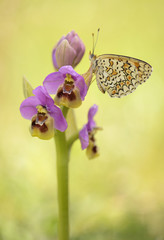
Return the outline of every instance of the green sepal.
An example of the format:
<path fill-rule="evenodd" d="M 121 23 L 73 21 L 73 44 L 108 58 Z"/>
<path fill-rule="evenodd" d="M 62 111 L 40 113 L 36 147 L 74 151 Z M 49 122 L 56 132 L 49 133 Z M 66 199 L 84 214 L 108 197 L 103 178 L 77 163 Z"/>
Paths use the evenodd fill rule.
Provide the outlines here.
<path fill-rule="evenodd" d="M 33 92 L 32 94 L 33 89 L 29 81 L 24 77 L 23 78 L 23 89 L 24 97 L 27 98 L 31 96 L 34 96 Z"/>

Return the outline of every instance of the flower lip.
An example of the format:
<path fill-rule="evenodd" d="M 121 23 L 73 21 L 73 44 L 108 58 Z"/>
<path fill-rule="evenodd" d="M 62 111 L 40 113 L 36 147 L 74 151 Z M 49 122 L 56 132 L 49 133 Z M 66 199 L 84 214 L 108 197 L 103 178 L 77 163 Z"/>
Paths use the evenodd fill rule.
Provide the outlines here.
<path fill-rule="evenodd" d="M 73 92 L 75 85 L 74 87 L 74 82 L 67 82 L 67 80 L 65 80 L 63 87 L 63 93 L 67 93 L 70 94 Z"/>
<path fill-rule="evenodd" d="M 69 86 L 67 85 L 69 84 L 65 84 L 60 87 L 59 88 L 56 95 L 54 99 L 54 101 L 57 105 L 61 105 L 65 106 L 69 108 L 76 108 L 80 106 L 82 102 L 80 95 L 79 89 L 74 86 L 75 85 Z"/>
<path fill-rule="evenodd" d="M 32 136 L 35 137 L 35 136 L 41 139 L 47 140 L 52 138 L 54 135 L 54 121 L 53 117 L 52 117 L 48 114 L 44 112 L 39 112 L 36 115 L 35 114 L 31 120 L 31 127 L 30 131 Z M 41 105 L 40 108 L 41 110 Z M 44 111 L 44 109 L 42 110 Z"/>
<path fill-rule="evenodd" d="M 43 113 L 39 113 L 39 111 L 36 116 L 35 122 L 34 119 L 32 122 L 32 126 L 34 126 L 34 125 L 38 127 L 43 126 L 42 131 L 46 131 L 45 130 L 47 127 L 45 123 L 48 118 L 47 114 Z"/>

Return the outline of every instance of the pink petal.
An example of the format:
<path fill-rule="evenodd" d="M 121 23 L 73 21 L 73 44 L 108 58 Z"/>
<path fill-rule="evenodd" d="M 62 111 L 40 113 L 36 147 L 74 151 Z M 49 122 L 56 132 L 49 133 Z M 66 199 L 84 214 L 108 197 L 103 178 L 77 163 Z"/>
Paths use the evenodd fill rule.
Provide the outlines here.
<path fill-rule="evenodd" d="M 36 106 L 41 104 L 39 100 L 40 99 L 38 99 L 34 96 L 32 96 L 28 98 L 23 101 L 20 106 L 20 110 L 22 117 L 24 117 L 26 119 L 31 119 L 36 113 L 37 115 L 37 111 Z"/>
<path fill-rule="evenodd" d="M 69 41 L 70 44 L 73 38 L 74 38 L 76 34 L 74 30 L 73 30 L 67 34 L 65 38 Z"/>
<path fill-rule="evenodd" d="M 51 109 L 51 113 L 50 114 L 54 119 L 54 127 L 58 130 L 62 132 L 64 132 L 67 128 L 68 124 L 67 126 L 67 122 L 63 115 L 62 111 L 61 110 L 61 109 L 54 105 Z"/>
<path fill-rule="evenodd" d="M 54 101 L 53 100 L 48 93 L 45 87 L 43 86 L 39 86 L 33 90 L 33 94 L 38 98 L 41 104 L 42 105 L 46 107 L 47 106 L 49 106 L 54 105 Z"/>
<path fill-rule="evenodd" d="M 64 83 L 64 79 L 63 75 L 59 72 L 55 72 L 50 74 L 45 78 L 45 79 L 43 83 L 44 86 L 47 90 L 49 94 L 56 94 L 57 91 L 60 85 L 62 85 Z"/>
<path fill-rule="evenodd" d="M 88 120 L 94 119 L 93 118 L 98 110 L 98 106 L 95 104 L 89 109 L 88 116 Z"/>
<path fill-rule="evenodd" d="M 74 64 L 73 62 L 74 66 L 75 66 L 80 62 L 83 56 L 85 51 L 85 47 L 83 43 L 77 34 L 72 40 L 71 42 L 71 46 L 76 50 L 76 56 L 74 60 Z"/>
<path fill-rule="evenodd" d="M 55 68 L 58 69 L 59 67 L 56 60 L 56 54 L 55 56 L 56 52 L 56 49 L 65 38 L 65 36 L 62 36 L 61 38 L 55 46 L 52 52 L 52 57 L 53 63 Z"/>
<path fill-rule="evenodd" d="M 83 77 L 82 77 L 80 74 L 78 78 L 75 82 L 75 86 L 78 87 L 78 88 L 80 92 L 80 96 L 82 101 L 84 100 L 88 90 L 88 88 Z"/>
<path fill-rule="evenodd" d="M 56 49 L 56 53 L 55 53 L 57 65 L 59 66 L 59 68 L 66 65 L 72 65 L 73 62 L 76 55 L 76 51 L 74 50 L 66 39 L 64 39 L 61 43 Z"/>
<path fill-rule="evenodd" d="M 79 137 L 81 144 L 81 146 L 83 150 L 88 147 L 89 143 L 89 137 L 87 129 L 87 127 L 85 124 L 83 128 L 82 129 L 82 131 L 81 129 L 79 133 Z"/>
<path fill-rule="evenodd" d="M 95 103 L 89 110 L 88 115 L 88 120 L 87 127 L 88 131 L 91 131 L 96 125 L 95 120 L 94 122 L 93 118 L 95 115 L 98 109 L 98 107 Z"/>

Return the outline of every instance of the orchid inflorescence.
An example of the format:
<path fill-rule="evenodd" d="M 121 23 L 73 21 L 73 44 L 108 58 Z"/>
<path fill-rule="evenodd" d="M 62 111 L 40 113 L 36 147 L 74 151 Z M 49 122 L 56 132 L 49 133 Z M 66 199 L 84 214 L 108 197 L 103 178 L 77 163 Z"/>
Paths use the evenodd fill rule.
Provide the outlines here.
<path fill-rule="evenodd" d="M 75 31 L 72 31 L 60 39 L 52 51 L 52 59 L 54 67 L 56 71 L 46 76 L 43 82 L 43 86 L 39 86 L 32 91 L 31 85 L 25 79 L 24 87 L 24 91 L 26 99 L 21 103 L 20 110 L 22 116 L 26 119 L 32 120 L 30 130 L 32 136 L 35 136 L 45 140 L 50 139 L 54 136 L 56 131 L 64 132 L 68 126 L 66 116 L 63 115 L 63 108 L 74 109 L 79 107 L 85 99 L 87 93 L 92 79 L 92 68 L 90 67 L 88 71 L 80 76 L 74 69 L 81 60 L 85 51 L 85 46 Z M 98 156 L 98 149 L 95 140 L 95 134 L 100 128 L 96 126 L 96 124 L 93 118 L 99 107 L 95 104 L 89 109 L 88 116 L 88 121 L 78 133 L 82 149 L 87 149 L 86 153 L 89 159 L 91 159 Z M 53 93 L 54 99 L 49 95 Z"/>

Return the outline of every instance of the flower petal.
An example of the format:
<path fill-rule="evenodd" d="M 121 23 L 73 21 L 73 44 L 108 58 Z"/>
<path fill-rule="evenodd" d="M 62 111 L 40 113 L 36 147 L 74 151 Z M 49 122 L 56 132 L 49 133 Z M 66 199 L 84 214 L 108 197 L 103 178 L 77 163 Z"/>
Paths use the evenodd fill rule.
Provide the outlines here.
<path fill-rule="evenodd" d="M 88 121 L 87 125 L 88 131 L 91 131 L 96 125 L 95 120 L 94 122 L 93 118 L 96 113 L 98 109 L 98 107 L 95 103 L 89 110 L 88 115 Z"/>
<path fill-rule="evenodd" d="M 88 119 L 90 122 L 91 118 L 92 120 L 98 110 L 98 106 L 95 104 L 89 109 L 88 115 Z"/>
<path fill-rule="evenodd" d="M 75 86 L 79 89 L 80 92 L 80 96 L 82 101 L 84 100 L 87 93 L 88 88 L 83 77 L 82 77 L 80 74 L 75 82 Z"/>
<path fill-rule="evenodd" d="M 76 34 L 74 30 L 73 30 L 67 34 L 65 38 L 69 41 L 70 44 L 72 40 Z"/>
<path fill-rule="evenodd" d="M 59 66 L 59 68 L 66 65 L 72 65 L 74 59 L 76 55 L 76 51 L 74 50 L 66 39 L 64 39 L 56 49 L 56 52 L 55 53 L 57 65 Z"/>
<path fill-rule="evenodd" d="M 53 48 L 52 54 L 52 58 L 53 64 L 56 69 L 59 69 L 59 67 L 56 60 L 56 54 L 55 56 L 56 52 L 56 47 L 54 50 Z"/>
<path fill-rule="evenodd" d="M 73 63 L 75 67 L 78 63 L 79 63 L 83 56 L 85 51 L 85 47 L 83 43 L 80 39 L 78 35 L 77 35 L 72 39 L 71 44 L 71 45 L 76 51 L 76 56 Z"/>
<path fill-rule="evenodd" d="M 50 74 L 45 78 L 45 79 L 43 83 L 44 86 L 47 90 L 49 94 L 56 94 L 57 90 L 58 89 L 60 85 L 64 83 L 64 79 L 63 75 L 59 72 L 55 72 Z"/>
<path fill-rule="evenodd" d="M 50 95 L 48 93 L 45 87 L 41 86 L 39 86 L 33 90 L 33 94 L 38 98 L 41 104 L 42 105 L 48 108 L 46 109 L 49 111 L 48 107 L 52 106 L 53 104 L 54 106 L 54 102 Z"/>
<path fill-rule="evenodd" d="M 61 38 L 55 46 L 52 52 L 52 56 L 53 64 L 56 69 L 60 68 L 59 67 L 56 60 L 56 54 L 55 56 L 56 52 L 56 49 L 65 38 L 65 36 L 62 36 Z"/>
<path fill-rule="evenodd" d="M 75 37 L 71 39 L 70 43 L 71 45 L 76 51 L 78 53 L 81 48 L 80 44 L 79 43 L 79 38 L 77 34 L 74 36 Z"/>
<path fill-rule="evenodd" d="M 63 35 L 58 42 L 54 47 L 55 50 L 66 37 Z"/>
<path fill-rule="evenodd" d="M 83 128 L 81 129 L 83 130 L 80 130 L 79 134 L 79 138 L 81 142 L 81 146 L 83 150 L 88 147 L 89 143 L 89 137 L 87 129 L 87 127 L 85 124 Z"/>
<path fill-rule="evenodd" d="M 62 73 L 64 78 L 66 77 L 66 74 L 70 74 L 75 81 L 76 81 L 76 79 L 80 76 L 82 75 L 80 75 L 75 71 L 71 65 L 67 65 L 62 67 L 59 69 L 60 74 L 61 73 Z"/>
<path fill-rule="evenodd" d="M 67 124 L 66 119 L 65 119 L 61 110 L 61 109 L 54 105 L 54 106 L 51 107 L 51 110 L 50 114 L 54 119 L 54 128 L 55 128 L 60 131 L 63 132 L 66 130 L 68 125 Z"/>
<path fill-rule="evenodd" d="M 30 120 L 36 113 L 37 115 L 37 111 L 36 106 L 41 104 L 39 100 L 36 96 L 32 96 L 27 98 L 21 103 L 20 108 L 20 110 L 22 117 L 26 118 L 24 119 L 28 119 Z"/>

